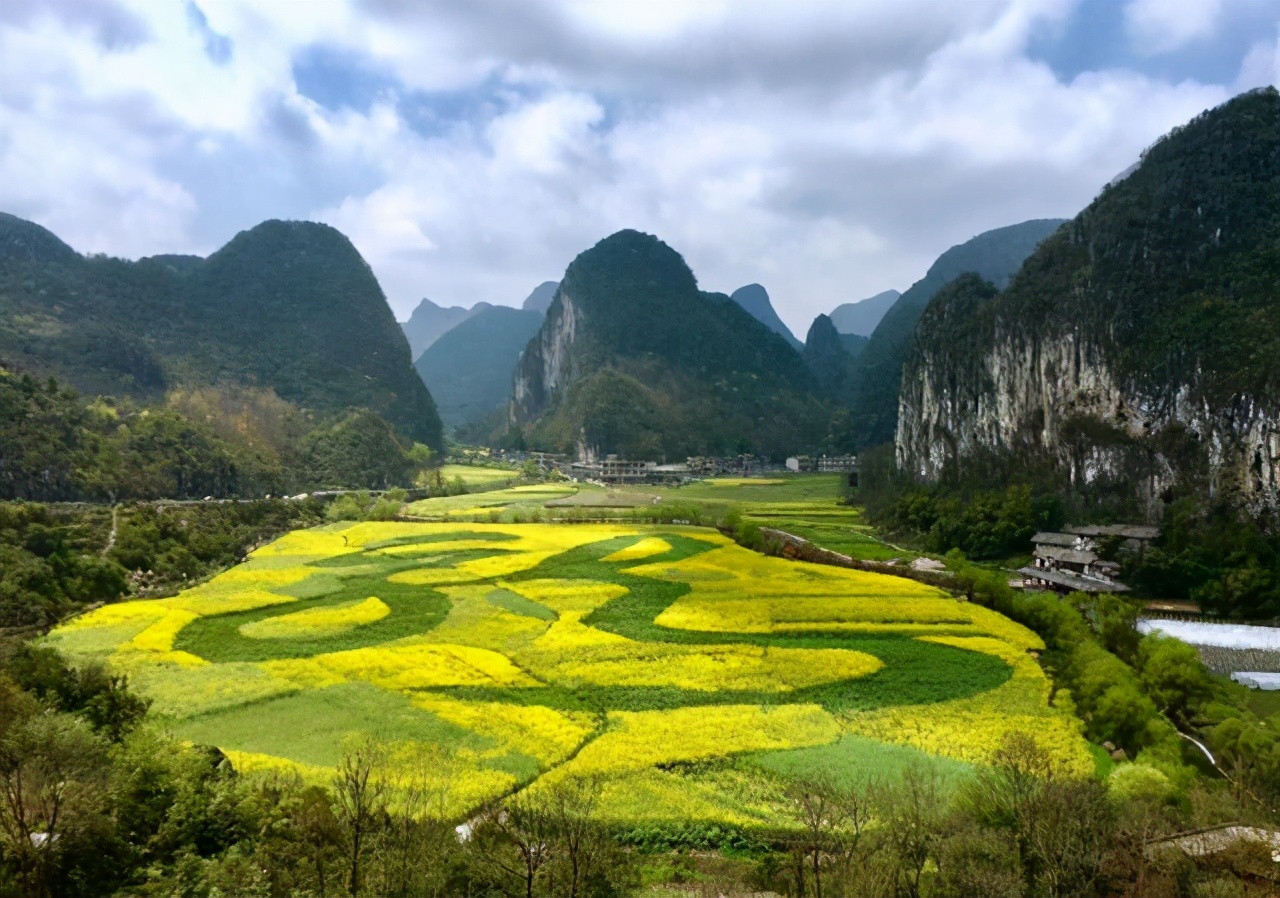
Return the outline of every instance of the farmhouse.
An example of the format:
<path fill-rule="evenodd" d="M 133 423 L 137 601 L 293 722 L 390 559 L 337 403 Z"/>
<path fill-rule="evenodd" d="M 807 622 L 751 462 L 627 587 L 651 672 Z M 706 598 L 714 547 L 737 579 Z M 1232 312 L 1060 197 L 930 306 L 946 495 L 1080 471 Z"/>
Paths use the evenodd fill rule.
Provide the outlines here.
<path fill-rule="evenodd" d="M 1063 532 L 1041 532 L 1032 537 L 1035 548 L 1033 565 L 1018 570 L 1023 576 L 1022 586 L 1026 588 L 1047 589 L 1065 593 L 1074 591 L 1091 592 L 1126 592 L 1130 589 L 1118 580 L 1119 564 L 1099 558 L 1097 551 L 1101 540 L 1120 540 L 1123 547 L 1132 551 L 1141 551 L 1159 535 L 1159 528 L 1145 525 L 1090 525 L 1064 528 Z"/>

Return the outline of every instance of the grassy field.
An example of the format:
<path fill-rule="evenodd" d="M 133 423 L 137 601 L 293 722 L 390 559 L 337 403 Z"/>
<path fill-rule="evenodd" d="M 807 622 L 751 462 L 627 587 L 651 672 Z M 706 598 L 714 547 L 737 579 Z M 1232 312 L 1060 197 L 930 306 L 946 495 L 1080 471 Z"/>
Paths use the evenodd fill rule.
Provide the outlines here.
<path fill-rule="evenodd" d="M 616 486 L 607 488 L 585 483 L 565 483 L 517 487 L 414 502 L 405 510 L 408 515 L 426 520 L 438 520 L 516 523 L 585 518 L 627 521 L 665 507 L 697 508 L 707 520 L 722 519 L 734 511 L 748 521 L 801 536 L 821 546 L 863 560 L 887 561 L 897 559 L 909 562 L 917 553 L 884 543 L 862 519 L 858 509 L 841 503 L 842 474 L 739 478 L 718 478 L 676 487 L 652 486 Z"/>
<path fill-rule="evenodd" d="M 440 467 L 440 473 L 444 480 L 451 482 L 459 478 L 468 488 L 481 487 L 491 487 L 512 482 L 521 475 L 517 470 L 458 464 L 446 464 Z"/>
<path fill-rule="evenodd" d="M 705 528 L 624 524 L 441 523 L 358 523 L 296 531 L 255 552 L 246 563 L 174 598 L 106 606 L 56 629 L 47 639 L 76 660 L 100 659 L 128 675 L 181 737 L 218 746 L 243 771 L 289 769 L 323 782 L 351 740 L 370 736 L 386 745 L 389 766 L 432 770 L 449 813 L 460 818 L 486 800 L 572 777 L 600 777 L 603 814 L 619 826 L 708 825 L 771 829 L 784 821 L 782 791 L 787 780 L 820 772 L 847 777 L 893 773 L 921 761 L 957 778 L 986 760 L 1009 731 L 1027 732 L 1067 767 L 1088 773 L 1095 765 L 1072 714 L 1049 703 L 1049 683 L 1030 653 L 1043 648 L 1033 633 L 998 615 L 910 580 L 763 557 Z M 818 502 L 791 483 L 686 487 L 744 495 L 753 514 Z M 506 513 L 534 492 L 504 491 L 428 502 L 448 513 L 457 500 L 507 503 L 479 506 Z M 829 526 L 857 528 L 856 518 L 840 519 Z"/>

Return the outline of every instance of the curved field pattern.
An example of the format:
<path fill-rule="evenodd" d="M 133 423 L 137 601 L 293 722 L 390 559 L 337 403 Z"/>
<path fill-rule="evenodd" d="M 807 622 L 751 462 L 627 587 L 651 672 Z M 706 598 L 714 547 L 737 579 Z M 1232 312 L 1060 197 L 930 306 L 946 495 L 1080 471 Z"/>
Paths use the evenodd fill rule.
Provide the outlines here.
<path fill-rule="evenodd" d="M 101 608 L 55 630 L 48 639 L 77 660 L 99 659 L 127 674 L 180 736 L 219 747 L 242 770 L 287 768 L 323 781 L 352 739 L 372 737 L 386 744 L 388 763 L 435 777 L 445 813 L 459 817 L 487 800 L 573 775 L 599 778 L 605 815 L 621 823 L 710 821 L 745 827 L 777 821 L 779 783 L 812 770 L 852 775 L 922 760 L 953 774 L 985 761 L 1009 731 L 1028 732 L 1064 766 L 1087 774 L 1093 762 L 1071 712 L 1051 705 L 1049 684 L 1031 654 L 1043 647 L 1033 633 L 1005 618 L 910 580 L 762 557 L 706 529 L 617 525 L 360 523 L 296 531 L 253 553 L 248 562 L 172 599 L 137 601 Z"/>

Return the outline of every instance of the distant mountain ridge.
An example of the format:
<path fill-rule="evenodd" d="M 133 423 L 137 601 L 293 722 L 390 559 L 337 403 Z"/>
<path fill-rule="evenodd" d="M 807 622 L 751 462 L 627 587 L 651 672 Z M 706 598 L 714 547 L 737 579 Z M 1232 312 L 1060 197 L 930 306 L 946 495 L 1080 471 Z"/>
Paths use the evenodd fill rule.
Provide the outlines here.
<path fill-rule="evenodd" d="M 551 303 L 559 286 L 559 281 L 545 281 L 537 286 L 524 301 L 521 308 L 526 311 L 536 311 L 544 315 Z"/>
<path fill-rule="evenodd" d="M 210 257 L 159 256 L 135 261 L 78 255 L 44 228 L 7 215 L 0 219 L 0 357 L 35 373 L 54 375 L 85 393 L 124 396 L 153 401 L 175 388 L 269 388 L 287 402 L 324 416 L 352 407 L 367 407 L 388 419 L 406 436 L 441 448 L 441 425 L 430 395 L 412 368 L 408 346 L 369 267 L 345 236 L 325 224 L 270 220 L 239 234 Z"/>
<path fill-rule="evenodd" d="M 443 334 L 471 316 L 493 307 L 489 302 L 479 302 L 469 308 L 459 306 L 443 307 L 424 297 L 411 314 L 409 319 L 400 325 L 409 344 L 411 357 L 416 359 Z"/>
<path fill-rule="evenodd" d="M 730 298 L 744 309 L 756 319 L 787 340 L 789 344 L 799 352 L 804 346 L 795 336 L 780 318 L 773 307 L 767 290 L 759 284 L 750 284 L 735 290 Z"/>
<path fill-rule="evenodd" d="M 515 372 L 508 421 L 527 446 L 589 455 L 613 452 L 636 458 L 667 458 L 752 451 L 774 456 L 812 448 L 825 435 L 829 410 L 816 396 L 818 385 L 793 346 L 725 295 L 700 292 L 692 272 L 678 253 L 652 235 L 624 229 L 579 255 L 568 267 L 540 329 L 526 347 Z"/>
<path fill-rule="evenodd" d="M 521 352 L 541 326 L 543 315 L 538 309 L 517 309 L 501 306 L 493 306 L 467 318 L 444 334 L 423 352 L 415 363 L 415 368 L 436 401 L 442 421 L 447 429 L 480 422 L 504 406 L 509 395 L 514 371 Z"/>
<path fill-rule="evenodd" d="M 411 354 L 416 361 L 426 349 L 432 345 L 443 335 L 461 323 L 483 312 L 500 307 L 485 301 L 478 302 L 469 308 L 460 306 L 442 307 L 425 297 L 401 326 L 410 344 Z M 538 285 L 524 300 L 521 308 L 526 311 L 533 311 L 544 314 L 554 295 L 559 282 L 547 281 Z"/>
<path fill-rule="evenodd" d="M 1066 222 L 1060 218 L 1030 221 L 985 232 L 944 252 L 931 266 L 925 276 L 900 296 L 885 314 L 854 363 L 847 392 L 850 406 L 848 446 L 859 449 L 891 442 L 896 433 L 899 389 L 912 334 L 929 301 L 943 286 L 963 273 L 974 272 L 998 285 L 1007 283 L 1039 243 Z"/>
<path fill-rule="evenodd" d="M 830 319 L 839 333 L 869 337 L 887 312 L 902 294 L 898 290 L 890 289 L 860 301 L 842 304 L 830 313 Z"/>

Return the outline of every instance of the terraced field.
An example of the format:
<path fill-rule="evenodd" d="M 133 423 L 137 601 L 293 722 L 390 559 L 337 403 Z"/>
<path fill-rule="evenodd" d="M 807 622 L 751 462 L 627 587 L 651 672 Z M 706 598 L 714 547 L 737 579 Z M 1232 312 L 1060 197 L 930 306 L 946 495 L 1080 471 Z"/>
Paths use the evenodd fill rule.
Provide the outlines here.
<path fill-rule="evenodd" d="M 576 775 L 600 778 L 605 816 L 623 825 L 649 822 L 769 827 L 778 824 L 780 783 L 813 770 L 854 775 L 927 758 L 952 775 L 985 761 L 1007 731 L 1027 731 L 1064 765 L 1088 773 L 1094 764 L 1070 712 L 1050 706 L 1048 683 L 1030 653 L 1042 648 L 1034 634 L 998 615 L 909 580 L 762 557 L 709 530 L 667 526 L 455 523 L 350 523 L 294 532 L 254 553 L 246 563 L 174 598 L 106 606 L 57 629 L 48 639 L 76 660 L 99 659 L 126 673 L 186 739 L 219 746 L 241 770 L 290 768 L 315 781 L 327 780 L 350 740 L 369 735 L 387 743 L 390 763 L 434 770 L 447 813 L 460 817 L 486 800 Z"/>

